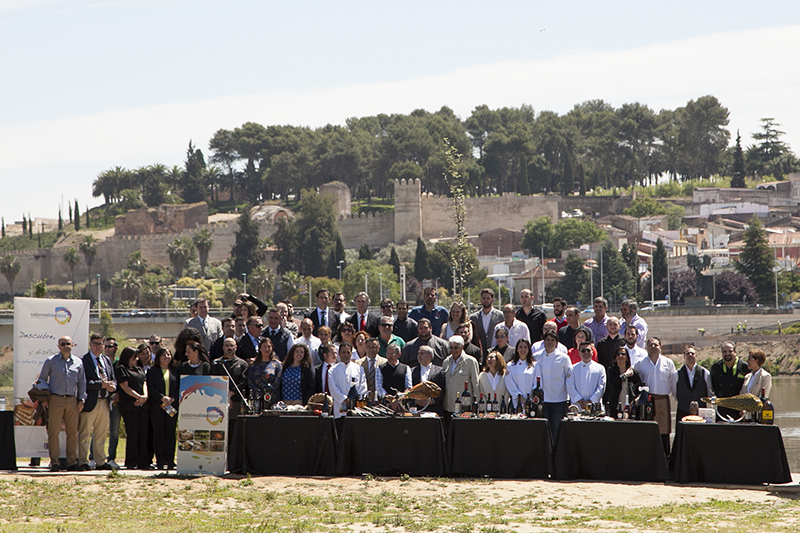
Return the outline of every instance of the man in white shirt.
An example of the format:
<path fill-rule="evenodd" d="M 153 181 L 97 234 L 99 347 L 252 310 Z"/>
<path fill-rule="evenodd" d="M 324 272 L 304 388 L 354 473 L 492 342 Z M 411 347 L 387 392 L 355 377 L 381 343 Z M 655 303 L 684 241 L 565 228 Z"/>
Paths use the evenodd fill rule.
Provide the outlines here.
<path fill-rule="evenodd" d="M 386 354 L 386 361 L 377 368 L 382 377 L 381 389 L 378 391 L 380 396 L 384 396 L 388 394 L 395 395 L 400 392 L 408 390 L 412 385 L 412 370 L 406 365 L 399 362 L 400 352 L 400 347 L 396 344 L 391 344 L 387 345 Z"/>
<path fill-rule="evenodd" d="M 544 340 L 541 340 L 534 343 L 531 347 L 531 351 L 535 361 L 540 362 L 540 357 L 544 355 L 545 351 L 545 347 Z M 546 321 L 542 328 L 542 337 L 549 331 L 557 334 L 558 327 L 556 323 L 552 321 Z M 567 347 L 557 341 L 556 352 L 566 355 L 568 354 Z"/>
<path fill-rule="evenodd" d="M 542 387 L 544 393 L 543 416 L 549 421 L 553 443 L 555 444 L 561 420 L 566 414 L 568 403 L 568 393 L 566 383 L 571 371 L 571 362 L 569 356 L 558 351 L 558 341 L 556 332 L 548 330 L 543 335 L 544 351 L 537 360 L 537 364 L 541 365 Z"/>
<path fill-rule="evenodd" d="M 504 318 L 504 322 L 496 325 L 493 331 L 492 340 L 492 348 L 497 345 L 496 335 L 499 328 L 505 326 L 508 332 L 508 343 L 512 348 L 516 348 L 517 340 L 524 339 L 530 343 L 530 333 L 526 324 L 515 317 L 515 310 L 513 304 L 505 304 L 502 310 Z"/>
<path fill-rule="evenodd" d="M 305 344 L 309 349 L 314 367 L 316 367 L 322 362 L 318 352 L 321 343 L 320 339 L 312 335 L 313 328 L 313 324 L 311 320 L 307 318 L 304 318 L 299 326 L 300 336 L 294 339 L 294 344 Z"/>
<path fill-rule="evenodd" d="M 671 430 L 670 394 L 674 396 L 676 391 L 677 375 L 673 361 L 667 357 L 661 355 L 661 340 L 656 337 L 651 337 L 647 342 L 648 357 L 638 362 L 634 368 L 639 372 L 642 382 L 649 388 L 649 392 L 653 400 L 655 420 L 658 424 L 662 439 L 665 455 L 669 457 L 670 449 L 669 437 Z"/>
<path fill-rule="evenodd" d="M 648 352 L 638 345 L 638 339 L 639 331 L 634 327 L 627 329 L 624 335 L 625 345 L 629 355 L 632 367 L 635 367 L 638 362 L 648 357 Z"/>
<path fill-rule="evenodd" d="M 331 395 L 334 401 L 334 416 L 337 420 L 347 415 L 347 408 L 346 401 L 350 390 L 352 386 L 356 386 L 356 391 L 359 396 L 363 396 L 367 393 L 367 389 L 364 372 L 361 366 L 351 361 L 352 346 L 345 342 L 339 346 L 339 362 L 331 367 L 329 374 Z M 343 429 L 341 422 L 337 426 L 337 432 Z"/>
<path fill-rule="evenodd" d="M 692 401 L 697 401 L 699 407 L 707 407 L 701 398 L 714 396 L 712 383 L 709 371 L 696 363 L 697 359 L 695 347 L 687 346 L 684 351 L 684 365 L 677 371 L 675 395 L 678 404 L 676 411 L 676 423 L 686 416 L 690 414 L 690 406 Z"/>
<path fill-rule="evenodd" d="M 358 360 L 356 364 L 361 365 L 364 371 L 366 378 L 367 388 L 370 393 L 374 392 L 379 396 L 383 386 L 382 374 L 378 368 L 388 360 L 379 355 L 379 342 L 377 338 L 370 337 L 366 342 L 366 356 Z"/>
<path fill-rule="evenodd" d="M 446 394 L 444 401 L 444 410 L 451 415 L 455 410 L 455 404 L 459 393 L 465 390 L 463 383 L 467 382 L 467 389 L 472 396 L 478 392 L 478 364 L 476 359 L 463 352 L 464 339 L 459 335 L 454 335 L 448 339 L 450 355 L 443 361 L 442 370 L 445 376 Z"/>
<path fill-rule="evenodd" d="M 571 404 L 576 405 L 582 410 L 590 409 L 592 403 L 600 403 L 606 388 L 606 375 L 605 368 L 600 364 L 592 360 L 592 343 L 585 342 L 580 344 L 579 349 L 581 360 L 573 365 L 567 380 L 567 388 Z"/>
<path fill-rule="evenodd" d="M 638 303 L 632 299 L 622 301 L 620 308 L 623 321 L 621 325 L 621 333 L 624 335 L 627 330 L 627 325 L 633 325 L 638 331 L 638 338 L 637 345 L 641 348 L 645 349 L 645 342 L 647 338 L 648 328 L 646 321 L 637 314 L 638 308 Z"/>
<path fill-rule="evenodd" d="M 481 290 L 481 309 L 469 316 L 473 324 L 473 330 L 477 335 L 480 342 L 484 357 L 488 352 L 493 341 L 493 333 L 496 325 L 503 322 L 504 318 L 502 312 L 493 308 L 494 296 L 494 291 L 488 287 Z"/>

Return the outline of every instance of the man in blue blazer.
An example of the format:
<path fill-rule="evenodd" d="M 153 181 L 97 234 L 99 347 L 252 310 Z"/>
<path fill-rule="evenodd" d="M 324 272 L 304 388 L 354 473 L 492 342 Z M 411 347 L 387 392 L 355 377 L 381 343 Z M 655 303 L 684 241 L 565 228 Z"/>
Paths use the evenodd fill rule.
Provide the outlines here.
<path fill-rule="evenodd" d="M 89 470 L 89 446 L 93 439 L 92 455 L 98 469 L 107 470 L 112 470 L 112 466 L 107 461 L 105 450 L 106 435 L 109 428 L 110 403 L 117 386 L 111 362 L 103 353 L 104 340 L 102 335 L 94 333 L 90 338 L 90 351 L 82 358 L 87 387 L 87 396 L 83 410 L 79 413 L 78 450 L 78 456 L 79 470 Z"/>

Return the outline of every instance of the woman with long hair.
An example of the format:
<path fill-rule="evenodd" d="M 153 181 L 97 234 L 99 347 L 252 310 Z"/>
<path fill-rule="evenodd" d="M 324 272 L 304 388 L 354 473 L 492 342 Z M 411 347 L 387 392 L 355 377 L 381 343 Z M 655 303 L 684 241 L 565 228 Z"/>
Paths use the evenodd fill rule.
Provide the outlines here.
<path fill-rule="evenodd" d="M 366 356 L 366 342 L 370 335 L 364 331 L 357 331 L 354 336 L 354 341 L 352 354 L 353 360 L 358 360 Z"/>
<path fill-rule="evenodd" d="M 276 381 L 279 379 L 282 373 L 283 365 L 274 352 L 272 341 L 266 337 L 260 337 L 259 343 L 258 353 L 252 366 L 248 369 L 247 376 L 249 390 L 254 391 L 262 391 L 273 390 L 273 396 Z"/>
<path fill-rule="evenodd" d="M 175 469 L 175 460 L 177 413 L 170 414 L 166 411 L 171 411 L 170 407 L 177 411 L 178 407 L 180 386 L 180 378 L 178 370 L 173 361 L 172 355 L 169 349 L 163 347 L 157 350 L 154 364 L 147 373 L 148 399 L 153 436 L 153 445 L 158 469 Z"/>
<path fill-rule="evenodd" d="M 612 365 L 607 371 L 607 387 L 604 396 L 604 400 L 606 407 L 606 414 L 616 419 L 619 406 L 623 406 L 627 400 L 631 406 L 639 393 L 639 388 L 642 384 L 638 370 L 632 368 L 629 354 L 626 346 L 621 346 L 614 351 L 614 360 Z"/>
<path fill-rule="evenodd" d="M 180 375 L 210 375 L 210 363 L 204 345 L 200 342 L 191 340 L 185 344 L 185 353 L 187 360 L 180 364 L 179 371 Z"/>
<path fill-rule="evenodd" d="M 455 301 L 451 306 L 447 324 L 443 324 L 442 328 L 440 332 L 440 338 L 448 339 L 457 333 L 459 325 L 466 323 L 469 319 L 465 304 L 459 301 Z M 464 341 L 468 341 L 471 339 L 467 339 Z"/>
<path fill-rule="evenodd" d="M 125 466 L 129 469 L 149 470 L 151 466 L 147 448 L 147 442 L 149 422 L 149 410 L 145 405 L 148 400 L 148 390 L 145 372 L 139 364 L 138 353 L 135 349 L 126 346 L 120 356 L 120 363 L 117 369 L 116 376 L 118 384 L 121 389 L 119 407 L 125 426 L 127 434 Z"/>
<path fill-rule="evenodd" d="M 306 405 L 309 399 L 314 393 L 314 382 L 315 378 L 309 348 L 303 344 L 294 344 L 283 361 L 283 372 L 276 380 L 276 398 L 288 405 Z"/>
<path fill-rule="evenodd" d="M 538 366 L 533 357 L 530 342 L 524 338 L 518 340 L 511 360 L 508 364 L 508 374 L 505 381 L 506 387 L 515 407 L 519 404 L 520 398 L 524 402 L 531 393 L 536 383 L 536 376 L 541 377 Z"/>
<path fill-rule="evenodd" d="M 495 351 L 487 353 L 486 362 L 483 369 L 479 376 L 479 393 L 482 393 L 487 402 L 496 398 L 499 406 L 508 396 L 507 388 L 505 383 L 507 374 L 507 367 L 506 362 L 502 355 Z"/>

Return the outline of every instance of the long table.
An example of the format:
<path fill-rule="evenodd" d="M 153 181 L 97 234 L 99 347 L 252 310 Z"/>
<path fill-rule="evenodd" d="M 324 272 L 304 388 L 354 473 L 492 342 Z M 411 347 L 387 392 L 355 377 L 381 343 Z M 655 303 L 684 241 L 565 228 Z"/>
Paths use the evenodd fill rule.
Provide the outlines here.
<path fill-rule="evenodd" d="M 451 474 L 477 477 L 486 476 L 494 478 L 528 478 L 545 479 L 553 472 L 552 453 L 552 444 L 548 421 L 544 419 L 504 420 L 459 419 L 451 419 L 448 446 Z"/>
<path fill-rule="evenodd" d="M 699 482 L 740 484 L 789 483 L 792 479 L 779 426 L 752 424 L 699 424 L 678 422 L 671 456 L 671 464 L 673 472 L 673 480 L 679 483 Z"/>
<path fill-rule="evenodd" d="M 446 462 L 444 432 L 441 418 L 369 418 L 347 417 L 340 437 L 337 466 L 337 472 L 342 475 L 360 475 L 364 473 L 383 475 L 403 473 L 414 476 L 442 476 L 446 474 L 445 468 Z"/>
<path fill-rule="evenodd" d="M 16 470 L 16 451 L 14 431 L 14 411 L 0 411 L 0 470 Z"/>
<path fill-rule="evenodd" d="M 668 467 L 662 445 L 658 426 L 655 422 L 637 421 L 605 421 L 597 420 L 575 421 L 563 420 L 559 428 L 554 458 L 554 479 L 562 480 L 579 479 L 636 481 L 666 481 L 669 477 Z"/>
<path fill-rule="evenodd" d="M 334 476 L 336 472 L 336 432 L 333 418 L 283 415 L 285 416 L 238 416 L 228 459 L 228 469 L 235 473 L 251 473 L 263 475 Z"/>

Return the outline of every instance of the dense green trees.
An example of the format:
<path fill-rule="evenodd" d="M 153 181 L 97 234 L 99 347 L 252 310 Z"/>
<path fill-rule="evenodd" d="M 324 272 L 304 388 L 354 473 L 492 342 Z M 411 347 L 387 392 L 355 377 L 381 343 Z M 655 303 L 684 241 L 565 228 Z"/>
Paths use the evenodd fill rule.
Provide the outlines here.
<path fill-rule="evenodd" d="M 540 256 L 544 245 L 544 254 L 548 257 L 559 257 L 562 251 L 577 248 L 582 245 L 600 241 L 606 236 L 591 220 L 572 218 L 563 219 L 553 224 L 549 216 L 542 216 L 535 220 L 526 222 L 525 231 L 521 244 L 523 248 L 533 256 Z"/>
<path fill-rule="evenodd" d="M 751 220 L 747 229 L 743 235 L 744 245 L 734 263 L 734 267 L 737 272 L 747 277 L 762 300 L 770 301 L 774 296 L 775 287 L 773 269 L 775 265 L 774 255 L 769 245 L 766 231 L 758 217 L 754 216 Z"/>

